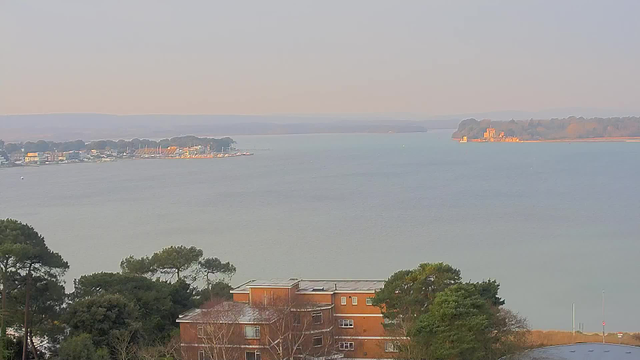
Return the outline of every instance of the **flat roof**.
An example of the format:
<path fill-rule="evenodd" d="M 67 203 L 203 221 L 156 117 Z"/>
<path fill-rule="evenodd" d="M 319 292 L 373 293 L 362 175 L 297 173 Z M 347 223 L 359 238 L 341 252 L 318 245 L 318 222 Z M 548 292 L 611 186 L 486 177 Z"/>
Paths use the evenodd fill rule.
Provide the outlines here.
<path fill-rule="evenodd" d="M 374 292 L 383 288 L 385 280 L 332 279 L 292 279 L 281 279 L 251 280 L 246 282 L 233 289 L 231 293 L 248 293 L 250 288 L 255 287 L 292 287 L 299 283 L 299 288 L 296 293 L 339 292 Z"/>
<path fill-rule="evenodd" d="M 580 343 L 571 345 L 553 346 L 531 350 L 516 358 L 518 360 L 581 360 L 585 359 L 592 360 L 633 360 L 640 359 L 640 347 L 614 344 L 590 343 Z"/>
<path fill-rule="evenodd" d="M 226 301 L 209 308 L 200 308 L 192 309 L 178 316 L 177 323 L 228 323 L 251 324 L 267 324 L 272 322 L 283 314 L 276 308 L 258 306 L 253 306 L 242 302 Z M 320 304 L 297 304 L 290 307 L 291 311 L 302 311 L 331 309 L 334 305 Z"/>
<path fill-rule="evenodd" d="M 247 288 L 254 287 L 285 287 L 289 288 L 295 286 L 300 280 L 295 278 L 283 279 L 274 278 L 272 279 L 265 279 L 253 280 L 250 282 L 244 284 Z"/>
<path fill-rule="evenodd" d="M 319 289 L 322 288 L 328 292 L 346 292 L 353 291 L 357 292 L 361 291 L 368 292 L 374 292 L 383 288 L 385 280 L 345 280 L 301 280 L 300 283 L 298 293 L 316 292 L 323 291 Z"/>
<path fill-rule="evenodd" d="M 272 322 L 275 317 L 275 313 L 273 309 L 252 306 L 248 304 L 239 302 L 232 302 L 231 301 L 221 303 L 212 308 L 204 309 L 193 309 L 181 314 L 177 320 L 178 323 L 185 322 L 185 323 L 196 322 L 225 323 L 246 323 L 253 324 L 268 323 Z"/>

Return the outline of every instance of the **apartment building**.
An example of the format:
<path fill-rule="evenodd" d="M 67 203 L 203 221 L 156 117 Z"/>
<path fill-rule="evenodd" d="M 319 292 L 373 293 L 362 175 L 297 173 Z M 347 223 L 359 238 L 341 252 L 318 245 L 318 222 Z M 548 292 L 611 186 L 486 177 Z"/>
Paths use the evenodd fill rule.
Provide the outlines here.
<path fill-rule="evenodd" d="M 383 317 L 379 308 L 373 305 L 374 293 L 383 287 L 384 280 L 324 280 L 270 279 L 249 281 L 232 290 L 233 301 L 219 303 L 207 308 L 191 310 L 179 317 L 182 350 L 186 360 L 205 360 L 223 358 L 251 360 L 291 359 L 391 359 L 397 355 L 397 343 L 402 339 L 385 334 Z"/>

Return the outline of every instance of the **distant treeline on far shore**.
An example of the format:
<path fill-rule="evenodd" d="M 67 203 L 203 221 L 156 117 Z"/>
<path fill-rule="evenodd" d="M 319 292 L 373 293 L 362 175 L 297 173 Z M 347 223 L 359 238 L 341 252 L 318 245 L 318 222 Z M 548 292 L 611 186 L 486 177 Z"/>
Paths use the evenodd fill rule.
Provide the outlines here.
<path fill-rule="evenodd" d="M 452 137 L 458 139 L 465 136 L 469 139 L 482 139 L 487 128 L 495 128 L 497 133 L 504 132 L 504 136 L 516 137 L 524 141 L 547 140 L 567 140 L 576 139 L 640 137 L 640 117 L 585 118 L 581 117 L 569 117 L 564 119 L 504 121 L 498 121 L 469 119 L 461 121 L 457 131 L 453 133 Z"/>
<path fill-rule="evenodd" d="M 180 148 L 199 146 L 210 147 L 212 151 L 221 151 L 229 148 L 236 142 L 229 137 L 219 138 L 213 138 L 190 136 L 180 136 L 167 139 L 163 139 L 158 141 L 146 139 L 118 140 L 100 140 L 88 142 L 81 140 L 62 142 L 56 142 L 40 140 L 35 142 L 13 143 L 5 143 L 0 139 L 0 150 L 3 150 L 10 154 L 15 152 L 32 153 L 52 151 L 64 152 L 69 151 L 94 150 L 114 150 L 120 152 L 132 151 L 143 148 L 156 148 L 160 147 L 165 148 L 172 146 Z"/>

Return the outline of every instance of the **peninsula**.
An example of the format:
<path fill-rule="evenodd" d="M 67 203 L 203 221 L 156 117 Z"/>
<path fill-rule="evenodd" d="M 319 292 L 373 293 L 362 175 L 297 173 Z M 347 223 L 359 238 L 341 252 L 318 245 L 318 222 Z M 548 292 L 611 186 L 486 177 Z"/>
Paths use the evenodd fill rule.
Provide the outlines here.
<path fill-rule="evenodd" d="M 158 141 L 146 139 L 118 140 L 102 140 L 87 142 L 80 140 L 64 142 L 57 142 L 40 140 L 36 142 L 12 143 L 5 143 L 0 139 L 0 166 L 40 165 L 85 162 L 101 162 L 127 158 L 131 159 L 158 158 L 183 159 L 208 158 L 220 158 L 251 155 L 251 153 L 238 151 L 234 146 L 235 141 L 229 137 L 219 138 L 211 138 L 191 136 L 182 136 Z"/>
<path fill-rule="evenodd" d="M 523 142 L 548 141 L 635 141 L 640 140 L 640 117 L 585 118 L 579 117 L 569 117 L 564 119 L 493 121 L 487 119 L 479 121 L 475 119 L 463 120 L 459 125 L 457 131 L 452 134 L 452 138 L 464 142 L 468 141 Z"/>

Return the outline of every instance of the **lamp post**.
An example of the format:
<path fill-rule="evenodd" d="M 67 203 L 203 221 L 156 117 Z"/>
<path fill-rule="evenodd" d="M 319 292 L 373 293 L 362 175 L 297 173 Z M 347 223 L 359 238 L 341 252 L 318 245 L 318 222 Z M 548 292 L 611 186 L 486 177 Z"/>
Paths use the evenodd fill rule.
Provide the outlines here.
<path fill-rule="evenodd" d="M 604 290 L 602 290 L 602 330 L 602 339 L 603 345 L 605 342 L 605 302 L 605 298 L 604 294 L 605 294 Z"/>

